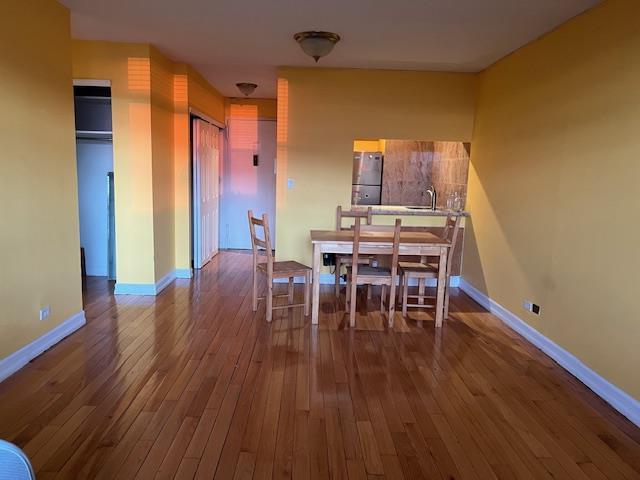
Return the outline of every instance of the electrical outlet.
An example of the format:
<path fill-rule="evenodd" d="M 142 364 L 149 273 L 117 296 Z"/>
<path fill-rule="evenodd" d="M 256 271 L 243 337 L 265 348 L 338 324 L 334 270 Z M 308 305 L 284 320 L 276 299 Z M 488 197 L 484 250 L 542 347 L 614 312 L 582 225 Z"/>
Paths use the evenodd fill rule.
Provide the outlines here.
<path fill-rule="evenodd" d="M 523 302 L 523 307 L 524 309 L 537 315 L 540 315 L 540 306 L 536 304 L 529 300 L 525 299 Z"/>
<path fill-rule="evenodd" d="M 41 308 L 39 312 L 39 320 L 42 321 L 46 319 L 50 314 L 50 307 L 48 306 Z"/>
<path fill-rule="evenodd" d="M 335 254 L 333 253 L 323 253 L 323 265 L 326 266 L 332 266 L 336 264 Z"/>

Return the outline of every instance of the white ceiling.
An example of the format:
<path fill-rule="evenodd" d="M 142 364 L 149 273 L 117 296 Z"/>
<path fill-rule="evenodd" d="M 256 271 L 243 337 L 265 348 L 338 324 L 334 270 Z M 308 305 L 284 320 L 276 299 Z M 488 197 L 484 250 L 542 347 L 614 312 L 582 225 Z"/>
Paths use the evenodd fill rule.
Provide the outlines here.
<path fill-rule="evenodd" d="M 281 66 L 314 66 L 313 60 L 304 54 L 292 38 L 294 33 L 305 30 L 328 30 L 342 35 L 342 40 L 330 55 L 320 60 L 319 67 L 337 67 L 453 71 L 479 71 L 512 51 L 536 38 L 572 17 L 598 4 L 599 0 L 249 0 L 61 0 L 71 11 L 73 38 L 151 43 L 172 59 L 191 64 L 225 96 L 240 96 L 234 84 L 242 81 L 258 83 L 254 97 L 276 98 L 276 67 Z"/>

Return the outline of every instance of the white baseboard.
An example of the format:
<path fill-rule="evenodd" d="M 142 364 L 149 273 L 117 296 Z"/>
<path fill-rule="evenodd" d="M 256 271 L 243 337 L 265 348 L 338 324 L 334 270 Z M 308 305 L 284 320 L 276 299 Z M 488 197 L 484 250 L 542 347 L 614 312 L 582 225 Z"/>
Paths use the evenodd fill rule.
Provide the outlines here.
<path fill-rule="evenodd" d="M 190 267 L 186 269 L 176 269 L 175 272 L 175 277 L 178 278 L 184 279 L 188 279 L 193 277 L 193 271 Z"/>
<path fill-rule="evenodd" d="M 164 277 L 154 284 L 125 284 L 117 282 L 114 290 L 114 294 L 119 295 L 130 295 L 153 296 L 157 295 L 176 279 L 177 275 L 176 269 L 164 276 Z"/>
<path fill-rule="evenodd" d="M 566 370 L 577 378 L 616 410 L 636 425 L 640 427 L 640 402 L 592 370 L 573 355 L 543 335 L 521 319 L 461 278 L 459 287 L 482 306 L 549 356 Z"/>
<path fill-rule="evenodd" d="M 155 288 L 155 294 L 157 295 L 169 285 L 176 279 L 176 271 L 172 270 L 157 282 L 156 281 Z"/>
<path fill-rule="evenodd" d="M 127 284 L 116 282 L 114 290 L 114 294 L 119 295 L 144 295 L 153 296 L 157 294 L 155 284 Z"/>
<path fill-rule="evenodd" d="M 334 274 L 328 273 L 320 273 L 320 285 L 332 285 L 335 283 L 335 279 Z M 460 278 L 459 276 L 452 276 L 450 279 L 450 287 L 459 287 Z M 427 287 L 436 287 L 436 279 L 427 279 L 426 283 Z M 418 280 L 412 278 L 409 282 L 409 286 L 418 286 Z M 274 283 L 286 283 L 289 281 L 285 278 L 278 279 L 274 279 Z M 304 281 L 303 277 L 297 277 L 294 279 L 294 283 L 303 283 Z M 345 284 L 344 280 L 341 280 L 340 283 Z"/>
<path fill-rule="evenodd" d="M 2 381 L 17 371 L 29 362 L 45 351 L 50 348 L 75 331 L 86 324 L 85 311 L 81 311 L 68 318 L 58 325 L 27 345 L 6 357 L 0 360 L 0 381 Z"/>
<path fill-rule="evenodd" d="M 97 265 L 89 263 L 85 263 L 85 271 L 87 276 L 108 276 L 108 267 L 106 264 L 102 265 Z"/>

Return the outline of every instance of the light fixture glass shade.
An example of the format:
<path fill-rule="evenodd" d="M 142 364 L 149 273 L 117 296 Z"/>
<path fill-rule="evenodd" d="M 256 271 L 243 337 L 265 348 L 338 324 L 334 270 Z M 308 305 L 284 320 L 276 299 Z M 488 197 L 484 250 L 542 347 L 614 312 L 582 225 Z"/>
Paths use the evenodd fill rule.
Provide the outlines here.
<path fill-rule="evenodd" d="M 239 82 L 241 83 L 236 83 L 237 88 L 239 89 L 241 93 L 247 96 L 251 95 L 255 90 L 257 88 L 257 84 L 253 83 L 245 82 Z"/>
<path fill-rule="evenodd" d="M 340 36 L 332 32 L 312 31 L 305 32 L 301 32 L 294 35 L 294 39 L 298 42 L 305 53 L 314 58 L 316 62 L 322 57 L 330 53 L 333 49 L 336 43 L 340 40 Z"/>

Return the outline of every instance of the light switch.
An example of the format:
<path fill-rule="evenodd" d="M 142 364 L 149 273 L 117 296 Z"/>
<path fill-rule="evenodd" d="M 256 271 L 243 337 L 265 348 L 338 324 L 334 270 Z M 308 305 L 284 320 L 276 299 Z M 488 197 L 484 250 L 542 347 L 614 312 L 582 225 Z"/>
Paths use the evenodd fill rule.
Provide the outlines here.
<path fill-rule="evenodd" d="M 295 185 L 295 182 L 293 178 L 288 178 L 287 181 L 287 189 L 293 189 Z"/>

